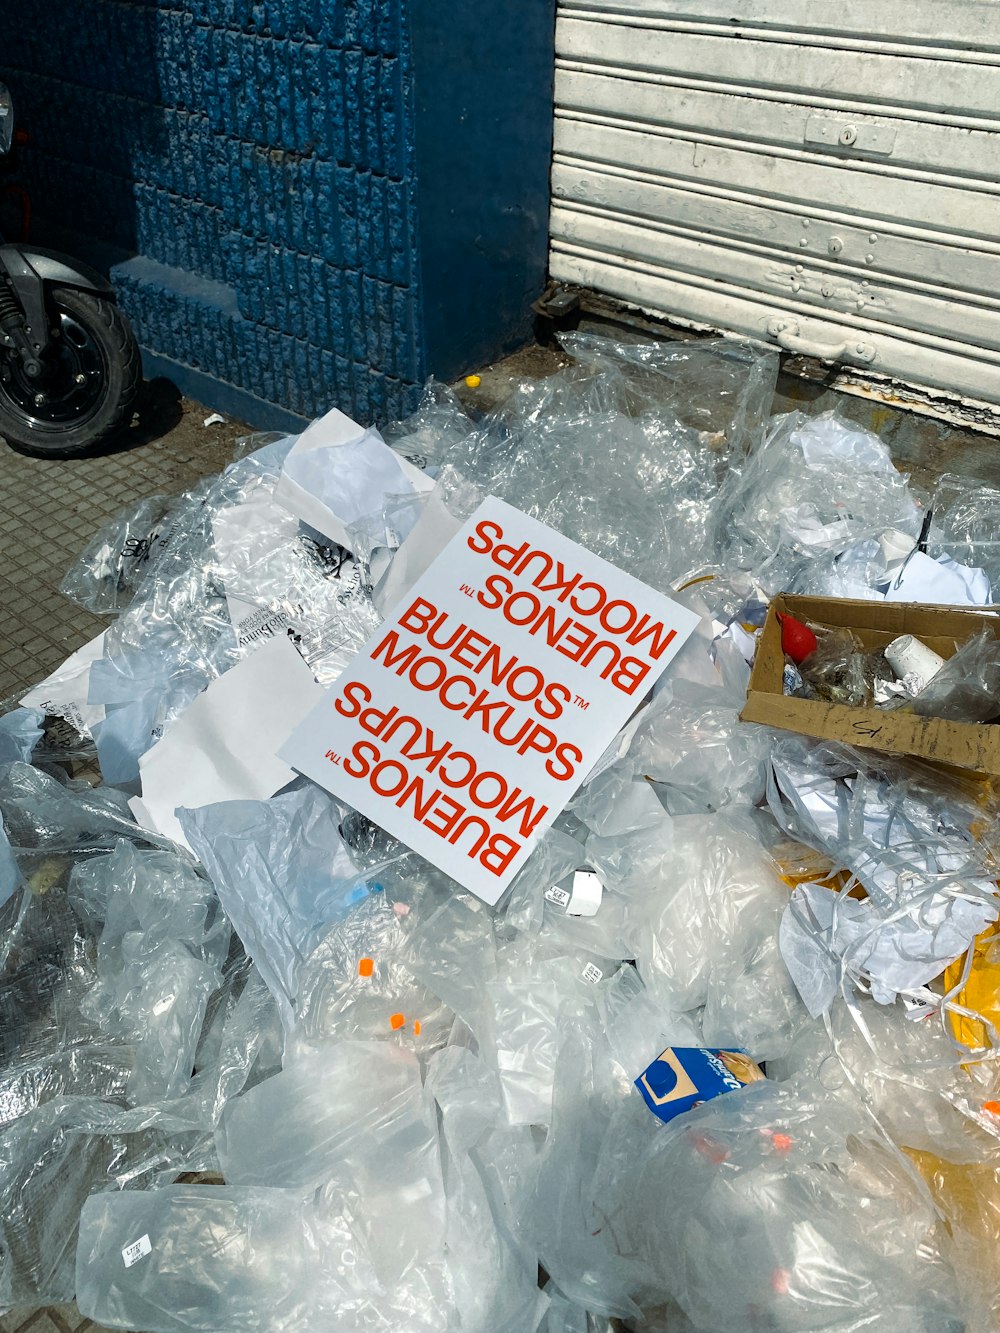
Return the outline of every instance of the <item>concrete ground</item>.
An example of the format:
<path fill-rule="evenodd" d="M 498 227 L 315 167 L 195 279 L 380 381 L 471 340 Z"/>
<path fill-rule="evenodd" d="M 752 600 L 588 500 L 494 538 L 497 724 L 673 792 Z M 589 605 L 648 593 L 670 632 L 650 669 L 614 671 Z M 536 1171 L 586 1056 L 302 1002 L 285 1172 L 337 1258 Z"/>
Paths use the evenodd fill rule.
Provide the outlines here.
<path fill-rule="evenodd" d="M 158 381 L 145 385 L 138 421 L 113 449 L 97 457 L 60 462 L 24 458 L 0 442 L 0 705 L 47 675 L 71 652 L 99 632 L 107 622 L 68 601 L 58 590 L 65 572 L 102 523 L 148 495 L 181 492 L 203 476 L 220 471 L 233 457 L 235 441 L 251 429 L 236 421 L 204 427 L 208 409 L 180 397 L 168 382 Z M 833 406 L 883 436 L 901 467 L 928 493 L 942 471 L 957 471 L 971 480 L 1000 485 L 1000 441 L 989 435 L 967 431 L 828 389 L 823 382 L 782 375 L 773 410 L 819 412 Z M 473 410 L 488 411 L 502 399 L 517 378 L 548 375 L 567 360 L 553 348 L 529 347 L 494 366 L 482 368 L 478 387 L 457 386 L 460 397 Z M 0 1333 L 100 1333 L 72 1304 L 0 1318 Z M 635 333 L 597 325 L 592 329 L 635 339 Z"/>
<path fill-rule="evenodd" d="M 103 522 L 144 497 L 160 493 L 179 493 L 207 474 L 218 473 L 233 457 L 235 440 L 250 429 L 240 422 L 203 426 L 208 409 L 180 397 L 169 382 L 160 379 L 144 385 L 136 422 L 118 442 L 99 456 L 61 461 L 20 456 L 0 440 L 0 702 L 45 677 L 71 652 L 106 627 L 107 621 L 70 602 L 57 590 L 66 571 Z"/>

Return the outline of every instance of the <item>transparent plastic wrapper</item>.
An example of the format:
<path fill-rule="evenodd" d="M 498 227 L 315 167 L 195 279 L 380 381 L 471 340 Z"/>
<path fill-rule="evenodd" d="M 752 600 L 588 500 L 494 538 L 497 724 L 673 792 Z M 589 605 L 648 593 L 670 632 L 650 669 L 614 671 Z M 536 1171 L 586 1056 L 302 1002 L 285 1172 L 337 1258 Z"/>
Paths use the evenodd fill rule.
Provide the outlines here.
<path fill-rule="evenodd" d="M 14 854 L 0 819 L 0 909 L 13 895 L 20 884 L 20 874 Z"/>
<path fill-rule="evenodd" d="M 655 780 L 660 798 L 671 813 L 681 814 L 754 804 L 763 796 L 770 731 L 741 724 L 738 714 L 743 702 L 732 691 L 682 680 L 669 680 L 646 712 L 625 757 L 625 762 L 643 776 Z"/>
<path fill-rule="evenodd" d="M 797 1092 L 764 1081 L 710 1102 L 654 1134 L 616 1191 L 627 1249 L 647 1263 L 657 1285 L 678 1303 L 697 1329 L 737 1331 L 756 1325 L 794 1333 L 821 1328 L 850 1333 L 874 1327 L 894 1332 L 957 1333 L 963 1326 L 955 1274 L 941 1256 L 939 1221 L 913 1170 L 818 1085 Z M 704 1243 L 707 1236 L 725 1238 L 727 1264 L 720 1268 L 717 1249 Z"/>
<path fill-rule="evenodd" d="M 492 1034 L 506 1112 L 511 1124 L 546 1125 L 550 1122 L 562 1012 L 567 1008 L 589 1010 L 595 1002 L 594 968 L 602 979 L 614 970 L 610 959 L 597 962 L 584 954 L 559 955 L 542 935 L 534 940 L 519 939 L 511 942 L 498 956 L 498 974 L 486 987 L 492 1006 Z"/>
<path fill-rule="evenodd" d="M 67 855 L 88 848 L 111 850 L 119 838 L 137 841 L 145 845 L 171 846 L 165 840 L 137 827 L 129 812 L 126 796 L 112 787 L 93 788 L 88 782 L 56 777 L 24 763 L 13 763 L 0 770 L 0 808 L 7 833 L 26 878 L 51 862 L 51 868 L 35 886 L 35 892 L 44 891 L 45 884 L 59 880 L 58 868 L 71 863 Z"/>
<path fill-rule="evenodd" d="M 43 733 L 43 714 L 36 708 L 18 708 L 0 716 L 0 765 L 19 761 L 25 763 L 30 763 L 33 752 Z"/>
<path fill-rule="evenodd" d="M 374 889 L 381 864 L 359 867 L 339 832 L 346 809 L 311 783 L 264 801 L 230 801 L 179 812 L 178 817 L 189 843 L 209 873 L 224 908 L 275 997 L 287 1029 L 292 1028 L 299 969 L 325 929 Z"/>
<path fill-rule="evenodd" d="M 965 1317 L 964 1333 L 988 1333 L 1000 1324 L 1000 1268 L 997 1257 L 1000 1246 L 1000 1167 L 994 1162 L 957 1165 L 928 1153 L 910 1152 L 910 1156 L 924 1178 L 936 1205 L 947 1218 L 953 1241 L 949 1254 L 962 1291 Z"/>
<path fill-rule="evenodd" d="M 878 541 L 872 538 L 850 542 L 842 548 L 824 552 L 811 559 L 801 559 L 790 564 L 788 576 L 782 583 L 782 590 L 800 595 L 837 597 L 855 600 L 884 600 L 884 591 L 877 585 L 884 584 L 888 577 Z"/>
<path fill-rule="evenodd" d="M 1000 588 L 1000 489 L 951 473 L 946 473 L 939 478 L 932 500 L 933 518 L 930 536 L 932 550 L 945 553 L 961 563 L 984 568 L 994 588 Z"/>
<path fill-rule="evenodd" d="M 995 720 L 1000 714 L 1000 640 L 985 630 L 959 647 L 906 707 L 922 716 L 944 718 L 953 722 L 983 723 Z"/>
<path fill-rule="evenodd" d="M 349 551 L 300 523 L 274 500 L 274 476 L 266 474 L 249 478 L 232 503 L 216 508 L 212 521 L 214 550 L 213 577 L 225 592 L 229 614 L 243 653 L 274 633 L 291 632 L 312 666 L 342 642 L 354 651 L 378 623 L 363 583 L 361 567 Z M 329 663 L 322 675 L 325 683 L 335 678 Z"/>
<path fill-rule="evenodd" d="M 449 894 L 434 910 L 425 912 L 408 937 L 406 960 L 409 971 L 465 1024 L 483 1052 L 492 1046 L 492 1007 L 486 986 L 498 977 L 493 915 L 481 903 L 468 894 Z"/>
<path fill-rule="evenodd" d="M 609 1186 L 617 1170 L 622 1170 L 636 1139 L 656 1130 L 656 1124 L 612 1052 L 603 1033 L 580 1014 L 566 1013 L 561 1024 L 552 1118 L 537 1167 L 534 1193 L 524 1222 L 537 1246 L 539 1262 L 568 1300 L 599 1316 L 639 1319 L 638 1297 L 649 1283 L 646 1268 L 619 1244 L 620 1224 Z"/>
<path fill-rule="evenodd" d="M 467 481 L 450 466 L 443 466 L 440 471 L 435 489 L 422 498 L 420 512 L 414 519 L 412 526 L 388 565 L 373 583 L 372 600 L 380 615 L 385 616 L 403 598 L 419 577 L 423 574 L 485 497 L 479 486 Z M 370 524 L 374 534 L 369 536 L 363 546 L 366 551 L 385 525 L 385 514 L 377 514 Z"/>
<path fill-rule="evenodd" d="M 693 815 L 661 820 L 661 826 L 622 837 L 589 840 L 587 849 L 597 867 L 629 898 L 626 911 L 629 951 L 650 994 L 665 1011 L 679 1014 L 702 1007 L 704 1045 L 745 1047 L 756 1060 L 782 1053 L 805 1017 L 778 947 L 778 930 L 789 895 L 750 825 L 726 817 Z"/>
<path fill-rule="evenodd" d="M 919 1009 L 903 1000 L 882 1006 L 860 995 L 837 1001 L 823 1021 L 803 1025 L 785 1056 L 768 1063 L 768 1076 L 788 1083 L 793 1094 L 816 1083 L 860 1120 L 866 1117 L 906 1152 L 923 1152 L 958 1165 L 989 1164 L 998 1161 L 998 1121 L 987 1107 L 998 1092 L 998 1059 L 977 1059 L 952 1040 L 943 1007 L 935 1013 L 933 994 L 928 994 L 928 1003 Z"/>
<path fill-rule="evenodd" d="M 195 1186 L 174 1186 L 142 1193 L 102 1194 L 89 1199 L 83 1209 L 77 1264 L 77 1301 L 82 1314 L 107 1326 L 146 1329 L 153 1333 L 199 1330 L 205 1333 L 302 1329 L 336 1316 L 339 1308 L 363 1299 L 376 1280 L 345 1200 L 332 1197 L 303 1200 L 294 1190 Z"/>
<path fill-rule="evenodd" d="M 129 605 L 138 586 L 154 566 L 160 550 L 160 539 L 172 504 L 168 497 L 158 495 L 142 500 L 138 505 L 122 512 L 101 528 L 67 572 L 60 586 L 62 593 L 95 614 L 109 615 L 118 613 Z"/>
<path fill-rule="evenodd" d="M 404 420 L 389 424 L 380 431 L 384 441 L 417 467 L 424 469 L 433 469 L 452 445 L 461 443 L 475 426 L 454 393 L 448 386 L 432 378 L 425 383 L 418 409 Z"/>
<path fill-rule="evenodd" d="M 836 552 L 854 542 L 876 537 L 890 527 L 916 536 L 920 527 L 919 511 L 909 491 L 906 478 L 896 470 L 886 447 L 873 435 L 831 411 L 812 418 L 796 412 L 773 419 L 763 445 L 752 453 L 741 473 L 731 472 L 720 501 L 720 517 L 729 531 L 728 558 L 743 567 L 758 570 L 772 593 L 790 585 L 802 560 Z M 782 550 L 798 557 L 790 564 L 781 555 Z"/>
<path fill-rule="evenodd" d="M 546 1317 L 540 1328 L 539 1333 L 616 1333 L 615 1325 L 605 1318 L 594 1318 L 585 1308 L 567 1300 L 551 1282 L 544 1289 L 550 1301 Z"/>
<path fill-rule="evenodd" d="M 90 703 L 107 703 L 105 747 L 111 734 L 132 765 L 206 685 L 239 660 L 240 651 L 224 589 L 220 585 L 215 550 L 213 521 L 217 513 L 274 487 L 284 457 L 292 443 L 291 439 L 272 444 L 232 464 L 218 478 L 203 481 L 175 502 L 158 540 L 158 556 L 138 585 L 132 603 L 106 632 L 104 648 L 105 667 L 91 673 Z M 116 721 L 113 712 L 124 710 L 127 716 Z M 100 751 L 102 738 L 94 731 Z"/>
<path fill-rule="evenodd" d="M 295 1031 L 287 1047 L 288 1055 L 321 1048 L 327 1041 L 393 1038 L 424 1054 L 447 1041 L 456 1016 L 432 991 L 418 981 L 408 964 L 408 944 L 421 915 L 407 904 L 391 901 L 381 888 L 356 903 L 342 921 L 330 928 L 299 970 Z"/>
<path fill-rule="evenodd" d="M 454 1297 L 463 1333 L 517 1333 L 538 1328 L 550 1301 L 538 1288 L 537 1253 L 520 1224 L 534 1181 L 538 1150 L 530 1128 L 507 1126 L 496 1073 L 464 1047 L 450 1047 L 432 1057 L 427 1083 L 440 1109 L 442 1166 L 447 1212 L 447 1252 Z"/>
<path fill-rule="evenodd" d="M 135 1041 L 136 1055 L 127 1093 L 133 1103 L 164 1101 L 179 1096 L 187 1088 L 209 999 L 222 982 L 221 968 L 229 948 L 229 925 L 219 909 L 212 886 L 183 861 L 167 852 L 137 852 L 132 845 L 120 841 L 110 856 L 94 858 L 76 866 L 70 876 L 69 899 L 80 911 L 104 920 L 97 947 L 98 984 L 81 1005 L 109 1034 L 125 1033 Z"/>
<path fill-rule="evenodd" d="M 413 1265 L 435 1258 L 443 1245 L 445 1200 L 441 1177 L 436 1116 L 422 1086 L 419 1063 L 413 1054 L 387 1042 L 339 1041 L 289 1063 L 282 1072 L 228 1104 L 217 1131 L 219 1155 L 226 1181 L 234 1185 L 260 1185 L 309 1191 L 332 1182 L 358 1199 L 359 1224 L 381 1281 L 396 1282 Z"/>
<path fill-rule="evenodd" d="M 158 730 L 162 730 L 162 700 L 171 690 L 168 663 L 138 654 L 126 654 L 97 659 L 90 668 L 88 703 L 103 707 L 105 717 L 91 726 L 104 781 L 110 784 L 129 784 L 139 780 L 139 760 L 155 741 Z"/>
<path fill-rule="evenodd" d="M 1000 1269 L 995 1258 L 1000 1210 L 997 1135 L 1000 1123 L 990 1108 L 1000 1090 L 996 1058 L 968 1061 L 968 1051 L 956 1049 L 938 1015 L 923 1017 L 902 1002 L 888 1008 L 857 1000 L 850 1005 L 837 1004 L 826 1023 L 804 1029 L 786 1058 L 768 1065 L 772 1077 L 793 1080 L 793 1087 L 818 1079 L 827 1095 L 859 1113 L 863 1107 L 916 1166 L 948 1228 L 942 1239 L 944 1254 L 958 1275 L 965 1330 L 986 1333 L 995 1326 L 1000 1303 Z"/>
<path fill-rule="evenodd" d="M 817 697 L 829 702 L 858 707 L 871 706 L 876 697 L 876 688 L 879 682 L 895 682 L 894 675 L 881 653 L 867 653 L 860 642 L 849 629 L 810 624 L 817 639 L 817 648 L 797 666 L 810 697 Z"/>
<path fill-rule="evenodd" d="M 63 781 L 21 763 L 0 770 L 0 805 L 25 884 L 0 913 L 0 1309 L 67 1300 L 73 1295 L 73 1257 L 80 1206 L 93 1189 L 148 1185 L 167 1175 L 216 1167 L 211 1129 L 225 1099 L 242 1088 L 262 1050 L 268 1016 L 247 987 L 249 964 L 228 952 L 230 931 L 211 890 L 186 857 L 153 848 L 125 813 L 119 792 Z"/>
<path fill-rule="evenodd" d="M 496 494 L 661 591 L 686 570 L 712 559 L 716 548 L 715 502 L 733 447 L 742 448 L 761 420 L 774 372 L 773 357 L 718 345 L 704 352 L 676 348 L 646 349 L 646 364 L 640 351 L 592 337 L 573 345 L 587 360 L 540 381 L 520 383 L 497 412 L 446 453 L 442 461 L 486 493 Z M 678 387 L 687 373 L 704 377 L 697 427 L 677 420 L 676 404 L 687 397 Z M 730 389 L 729 397 L 714 394 L 711 384 L 718 376 Z"/>
<path fill-rule="evenodd" d="M 729 449 L 738 456 L 750 450 L 762 439 L 777 377 L 778 359 L 774 352 L 729 340 L 694 340 L 687 342 L 625 342 L 578 332 L 562 335 L 560 343 L 579 363 L 613 363 L 621 372 L 631 409 L 673 415 L 684 425 L 712 437 L 721 435 Z"/>

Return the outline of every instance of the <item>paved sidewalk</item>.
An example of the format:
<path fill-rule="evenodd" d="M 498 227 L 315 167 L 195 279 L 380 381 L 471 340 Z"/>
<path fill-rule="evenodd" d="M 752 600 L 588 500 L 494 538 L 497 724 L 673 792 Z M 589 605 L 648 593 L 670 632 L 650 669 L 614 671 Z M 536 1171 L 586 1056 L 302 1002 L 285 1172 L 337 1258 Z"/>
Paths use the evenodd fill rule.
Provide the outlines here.
<path fill-rule="evenodd" d="M 180 493 L 204 475 L 216 473 L 232 459 L 234 441 L 250 429 L 239 422 L 204 427 L 208 409 L 180 397 L 166 380 L 145 385 L 138 421 L 112 450 L 96 457 L 61 461 L 30 458 L 16 453 L 0 440 L 0 702 L 34 684 L 55 669 L 68 654 L 106 627 L 107 621 L 72 603 L 57 590 L 65 572 L 103 523 L 125 508 L 154 493 Z"/>

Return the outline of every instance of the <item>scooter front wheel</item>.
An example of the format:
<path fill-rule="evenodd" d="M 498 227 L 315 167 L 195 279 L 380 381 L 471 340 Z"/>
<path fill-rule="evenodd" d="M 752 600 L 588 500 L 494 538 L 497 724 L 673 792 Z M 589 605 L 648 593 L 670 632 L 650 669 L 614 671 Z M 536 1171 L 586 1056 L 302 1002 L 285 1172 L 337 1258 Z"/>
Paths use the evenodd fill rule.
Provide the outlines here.
<path fill-rule="evenodd" d="M 29 377 L 17 352 L 0 350 L 0 435 L 17 451 L 40 457 L 68 457 L 89 451 L 105 441 L 130 422 L 141 379 L 141 357 L 126 318 L 114 302 L 75 289 L 55 288 L 47 295 L 53 343 L 44 356 L 42 377 Z"/>

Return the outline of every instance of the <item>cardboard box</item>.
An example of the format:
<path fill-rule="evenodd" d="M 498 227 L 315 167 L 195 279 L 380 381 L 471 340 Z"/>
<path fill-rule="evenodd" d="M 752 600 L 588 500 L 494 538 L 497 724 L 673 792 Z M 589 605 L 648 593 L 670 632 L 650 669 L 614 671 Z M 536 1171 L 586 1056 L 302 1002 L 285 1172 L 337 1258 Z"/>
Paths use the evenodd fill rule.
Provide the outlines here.
<path fill-rule="evenodd" d="M 782 679 L 784 663 L 778 614 L 788 614 L 801 621 L 851 629 L 866 648 L 883 648 L 899 635 L 913 634 L 945 658 L 983 629 L 1000 638 L 1000 618 L 990 612 L 913 604 L 798 596 L 782 594 L 773 599 L 759 640 L 742 719 L 823 739 L 921 759 L 989 775 L 1000 775 L 1000 725 L 959 723 L 874 707 L 866 708 L 784 696 Z"/>

